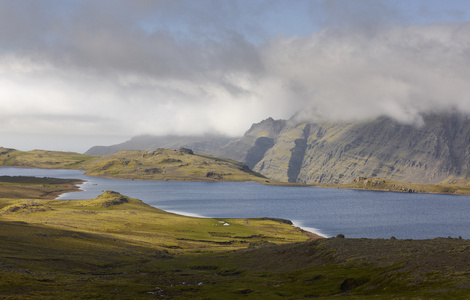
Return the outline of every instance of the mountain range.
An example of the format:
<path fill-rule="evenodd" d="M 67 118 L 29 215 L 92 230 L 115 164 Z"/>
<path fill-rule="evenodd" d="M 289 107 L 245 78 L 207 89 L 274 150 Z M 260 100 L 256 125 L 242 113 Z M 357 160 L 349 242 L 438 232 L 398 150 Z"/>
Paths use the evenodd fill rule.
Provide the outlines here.
<path fill-rule="evenodd" d="M 242 162 L 255 171 L 275 180 L 310 184 L 317 183 L 345 184 L 362 177 L 391 179 L 403 182 L 430 183 L 447 182 L 458 179 L 470 178 L 470 117 L 457 112 L 424 115 L 422 124 L 405 124 L 387 117 L 381 117 L 373 120 L 349 122 L 298 122 L 293 118 L 289 120 L 276 120 L 269 118 L 253 125 L 242 137 L 233 138 L 224 136 L 139 136 L 121 144 L 110 146 L 96 146 L 88 150 L 85 154 L 94 155 L 112 154 L 120 150 L 149 150 L 161 147 L 166 148 L 190 148 L 197 152 L 223 157 Z"/>

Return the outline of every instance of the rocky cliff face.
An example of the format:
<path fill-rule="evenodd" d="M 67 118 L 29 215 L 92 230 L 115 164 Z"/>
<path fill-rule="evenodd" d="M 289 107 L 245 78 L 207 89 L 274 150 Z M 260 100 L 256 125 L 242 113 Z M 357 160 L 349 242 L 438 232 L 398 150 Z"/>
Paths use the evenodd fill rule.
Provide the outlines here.
<path fill-rule="evenodd" d="M 252 169 L 266 154 L 269 149 L 274 146 L 275 142 L 281 133 L 287 122 L 284 120 L 276 120 L 269 118 L 259 123 L 251 125 L 253 126 L 244 134 L 244 136 L 225 145 L 213 155 L 225 157 L 238 161 L 246 163 Z"/>
<path fill-rule="evenodd" d="M 423 183 L 436 183 L 455 177 L 468 179 L 470 166 L 470 119 L 466 116 L 455 113 L 442 115 L 429 115 L 424 117 L 424 126 L 419 126 L 402 124 L 385 117 L 371 121 L 350 123 L 297 123 L 282 121 L 266 120 L 255 125 L 241 138 L 224 147 L 237 149 L 237 145 L 244 145 L 243 150 L 238 153 L 237 159 L 246 163 L 254 170 L 272 179 L 294 182 L 315 183 L 348 183 L 358 176 L 386 178 L 401 181 L 409 181 Z M 272 130 L 272 124 L 277 124 L 276 130 Z M 218 154 L 225 156 L 223 152 Z"/>
<path fill-rule="evenodd" d="M 373 177 L 393 179 L 399 181 L 425 183 L 435 183 L 456 178 L 470 178 L 470 117 L 457 113 L 424 116 L 424 126 L 419 126 L 403 124 L 385 117 L 370 121 L 342 123 L 343 122 L 299 123 L 292 121 L 268 119 L 254 125 L 239 139 L 195 139 L 175 138 L 174 144 L 180 147 L 192 148 L 194 151 L 228 158 L 245 163 L 253 170 L 275 180 L 306 183 L 351 183 L 355 177 Z M 158 147 L 172 147 L 156 143 L 151 146 L 147 143 L 145 150 Z"/>

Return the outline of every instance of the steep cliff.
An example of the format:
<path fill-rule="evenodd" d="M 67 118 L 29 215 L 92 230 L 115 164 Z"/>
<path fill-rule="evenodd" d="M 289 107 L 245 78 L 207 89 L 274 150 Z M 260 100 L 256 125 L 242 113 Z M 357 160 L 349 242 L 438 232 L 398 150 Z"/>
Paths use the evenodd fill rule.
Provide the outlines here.
<path fill-rule="evenodd" d="M 293 182 L 316 183 L 349 183 L 357 176 L 387 178 L 402 181 L 409 181 L 423 183 L 436 183 L 455 177 L 468 179 L 470 166 L 470 118 L 464 115 L 456 113 L 452 114 L 430 115 L 424 117 L 424 126 L 403 124 L 384 117 L 372 121 L 349 123 L 297 123 L 286 122 L 279 133 L 270 132 L 269 136 L 273 139 L 274 145 L 267 150 L 262 158 L 252 168 L 266 176 L 274 179 Z M 259 147 L 253 141 L 253 136 L 245 137 L 240 140 L 251 140 L 252 147 L 245 152 L 247 158 L 250 151 Z M 262 122 L 256 126 L 266 128 Z M 244 143 L 239 140 L 232 144 Z"/>
<path fill-rule="evenodd" d="M 274 146 L 275 141 L 279 136 L 286 125 L 287 121 L 283 120 L 276 120 L 269 118 L 256 124 L 253 124 L 249 130 L 245 133 L 243 137 L 236 139 L 224 146 L 218 151 L 214 155 L 230 158 L 237 161 L 242 161 L 252 169 L 266 154 L 269 149 Z"/>

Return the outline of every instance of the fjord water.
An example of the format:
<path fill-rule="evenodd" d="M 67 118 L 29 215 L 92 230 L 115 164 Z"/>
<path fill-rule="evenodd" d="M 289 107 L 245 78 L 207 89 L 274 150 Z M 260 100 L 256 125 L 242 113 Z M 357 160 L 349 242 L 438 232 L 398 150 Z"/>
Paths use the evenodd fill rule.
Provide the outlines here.
<path fill-rule="evenodd" d="M 381 192 L 304 187 L 267 186 L 255 183 L 217 182 L 172 182 L 111 179 L 85 176 L 82 171 L 72 170 L 53 170 L 1 167 L 0 175 L 74 178 L 88 180 L 80 186 L 83 191 L 64 194 L 57 199 L 83 199 L 94 198 L 106 190 L 112 190 L 131 197 L 136 198 L 161 209 L 186 215 L 221 218 L 246 218 L 265 217 L 291 219 L 296 225 L 324 236 L 335 236 L 340 233 L 352 238 L 389 238 L 393 236 L 400 238 L 422 239 L 440 237 L 457 237 L 470 238 L 470 222 L 468 215 L 470 208 L 470 196 Z"/>

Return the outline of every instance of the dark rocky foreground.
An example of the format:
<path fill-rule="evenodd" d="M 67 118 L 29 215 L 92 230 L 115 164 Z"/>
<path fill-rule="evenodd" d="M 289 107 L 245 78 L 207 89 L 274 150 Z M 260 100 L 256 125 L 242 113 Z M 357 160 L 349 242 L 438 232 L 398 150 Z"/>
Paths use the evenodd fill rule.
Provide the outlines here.
<path fill-rule="evenodd" d="M 173 255 L 168 251 L 152 251 L 151 247 L 138 247 L 109 240 L 107 248 L 99 244 L 89 249 L 67 247 L 66 255 L 55 248 L 47 253 L 45 245 L 36 244 L 33 248 L 25 248 L 16 254 L 11 253 L 12 241 L 0 247 L 0 251 L 10 253 L 0 263 L 0 296 L 4 299 L 56 299 L 62 297 L 104 299 L 242 299 L 277 299 L 332 298 L 348 296 L 354 299 L 467 299 L 470 294 L 470 241 L 458 239 L 444 238 L 429 240 L 402 240 L 330 238 L 295 244 L 278 245 L 260 244 L 233 252 L 213 253 L 204 252 L 198 255 Z M 56 234 L 63 248 L 65 240 L 106 242 L 106 238 L 81 233 L 48 231 L 47 235 Z M 0 228 L 20 234 L 23 226 L 31 234 L 41 234 L 41 229 L 24 224 L 0 222 Z"/>

